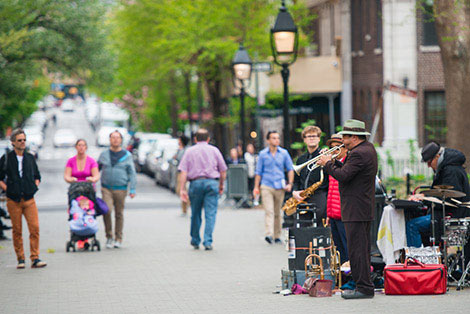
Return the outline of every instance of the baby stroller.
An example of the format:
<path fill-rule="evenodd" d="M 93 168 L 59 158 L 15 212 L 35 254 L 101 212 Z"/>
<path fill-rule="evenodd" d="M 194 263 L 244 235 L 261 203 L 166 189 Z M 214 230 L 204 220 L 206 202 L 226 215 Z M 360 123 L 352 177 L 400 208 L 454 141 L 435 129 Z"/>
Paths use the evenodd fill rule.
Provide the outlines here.
<path fill-rule="evenodd" d="M 84 241 L 83 249 L 94 251 L 95 247 L 100 252 L 100 242 L 96 238 L 96 233 L 98 230 L 98 223 L 95 218 L 100 215 L 101 211 L 97 203 L 96 198 L 95 191 L 92 183 L 86 182 L 75 182 L 70 185 L 68 192 L 68 206 L 70 233 L 70 240 L 66 242 L 66 251 L 69 252 L 71 248 L 74 253 L 77 249 L 76 245 L 80 241 Z M 89 211 L 81 208 L 77 199 L 86 201 L 88 199 L 92 203 Z"/>

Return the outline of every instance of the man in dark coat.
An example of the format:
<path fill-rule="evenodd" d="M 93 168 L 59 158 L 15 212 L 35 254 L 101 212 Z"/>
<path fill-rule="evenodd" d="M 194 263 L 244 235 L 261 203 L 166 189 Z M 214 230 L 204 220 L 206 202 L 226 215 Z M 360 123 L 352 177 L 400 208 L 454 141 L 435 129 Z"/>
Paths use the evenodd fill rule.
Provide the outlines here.
<path fill-rule="evenodd" d="M 347 120 L 342 130 L 343 142 L 348 154 L 343 164 L 332 160 L 332 155 L 326 155 L 321 157 L 318 164 L 324 167 L 325 172 L 333 177 L 338 181 L 341 200 L 341 208 L 342 220 L 345 226 L 349 258 L 353 280 L 356 282 L 356 290 L 349 293 L 343 293 L 342 297 L 346 299 L 374 298 L 374 287 L 370 275 L 370 234 L 371 222 L 374 218 L 375 190 L 375 179 L 378 167 L 377 154 L 373 145 L 367 141 L 366 136 L 371 134 L 365 131 L 365 123 L 358 120 Z"/>
<path fill-rule="evenodd" d="M 470 200 L 470 188 L 467 175 L 463 166 L 466 162 L 466 158 L 463 153 L 454 149 L 441 147 L 437 142 L 429 142 L 422 150 L 422 161 L 427 163 L 428 167 L 432 168 L 435 173 L 434 179 L 432 183 L 432 187 L 443 185 L 452 186 L 452 190 L 463 192 L 467 195 L 456 199 L 461 202 L 466 202 Z M 408 246 L 418 247 L 422 246 L 422 242 L 420 233 L 429 232 L 431 228 L 431 213 L 427 215 L 415 218 L 407 222 L 406 226 L 407 242 Z M 466 207 L 459 208 L 447 207 L 446 213 L 455 218 L 461 218 L 466 216 Z M 441 220 L 442 218 L 441 210 L 437 206 L 435 209 L 436 219 Z M 438 240 L 442 232 L 441 223 L 436 223 Z M 419 200 L 422 195 L 416 195 L 411 200 Z"/>

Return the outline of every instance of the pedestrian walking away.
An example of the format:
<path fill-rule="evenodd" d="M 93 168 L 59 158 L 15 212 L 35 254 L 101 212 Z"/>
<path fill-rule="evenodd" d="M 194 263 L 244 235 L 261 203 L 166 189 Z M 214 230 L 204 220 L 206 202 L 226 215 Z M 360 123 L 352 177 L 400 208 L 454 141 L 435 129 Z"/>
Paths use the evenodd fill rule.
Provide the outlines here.
<path fill-rule="evenodd" d="M 10 138 L 13 150 L 3 156 L 0 160 L 0 186 L 2 190 L 6 191 L 7 201 L 7 208 L 11 219 L 13 235 L 13 243 L 18 262 L 17 267 L 19 270 L 25 268 L 25 258 L 22 233 L 22 216 L 24 216 L 28 226 L 29 231 L 31 268 L 40 268 L 45 267 L 47 263 L 39 259 L 39 226 L 38 211 L 34 197 L 40 183 L 41 179 L 40 173 L 33 155 L 25 151 L 26 147 L 26 135 L 22 129 L 16 129 L 12 133 Z"/>
<path fill-rule="evenodd" d="M 274 243 L 281 243 L 281 230 L 282 222 L 281 209 L 284 199 L 285 191 L 290 192 L 292 188 L 294 179 L 294 174 L 292 160 L 287 150 L 279 146 L 280 144 L 280 137 L 278 132 L 274 131 L 268 131 L 267 138 L 268 146 L 259 153 L 255 174 L 255 180 L 253 194 L 255 199 L 261 193 L 262 200 L 265 211 L 265 241 L 272 245 L 274 239 Z M 288 179 L 286 183 L 285 171 L 287 174 Z"/>
<path fill-rule="evenodd" d="M 319 167 L 311 171 L 306 167 L 305 167 L 300 170 L 300 175 L 295 175 L 293 189 L 293 197 L 299 201 L 304 201 L 307 203 L 311 203 L 315 204 L 316 212 L 316 219 L 317 225 L 322 225 L 323 220 L 327 218 L 326 212 L 327 206 L 328 180 L 327 175 L 318 189 L 307 199 L 300 196 L 300 193 L 309 187 L 321 180 L 321 173 L 322 169 Z M 302 137 L 307 148 L 307 152 L 298 157 L 296 165 L 300 165 L 320 155 L 320 149 L 319 145 L 322 132 L 320 128 L 316 126 L 306 126 L 302 132 Z"/>
<path fill-rule="evenodd" d="M 377 154 L 373 144 L 367 141 L 366 136 L 371 134 L 365 131 L 365 122 L 351 119 L 346 121 L 343 129 L 340 133 L 343 137 L 343 142 L 348 152 L 347 156 L 343 164 L 336 160 L 332 160 L 332 155 L 324 154 L 317 163 L 324 168 L 325 172 L 330 175 L 338 181 L 341 200 L 341 211 L 346 233 L 347 244 L 352 276 L 357 288 L 350 293 L 343 293 L 342 297 L 346 299 L 374 298 L 374 286 L 371 280 L 370 271 L 370 234 L 371 222 L 374 218 L 375 194 L 375 179 L 378 168 Z"/>
<path fill-rule="evenodd" d="M 136 173 L 131 155 L 127 150 L 123 150 L 121 146 L 123 138 L 121 133 L 116 130 L 110 134 L 110 148 L 101 153 L 98 163 L 101 174 L 102 197 L 109 209 L 108 213 L 104 217 L 104 222 L 107 241 L 106 248 L 120 248 L 122 244 L 123 236 L 125 198 L 129 187 L 129 197 L 134 198 L 136 194 Z M 113 236 L 112 211 L 115 216 L 115 231 Z"/>
<path fill-rule="evenodd" d="M 205 221 L 205 227 L 203 244 L 206 250 L 212 250 L 213 237 L 212 236 L 215 225 L 218 203 L 218 197 L 223 193 L 227 167 L 221 153 L 218 148 L 209 144 L 210 138 L 208 131 L 205 129 L 200 129 L 195 133 L 196 145 L 188 148 L 184 154 L 178 169 L 181 171 L 180 190 L 180 196 L 182 201 L 190 201 L 191 207 L 191 222 L 190 233 L 191 239 L 190 244 L 197 250 L 201 242 L 200 229 L 202 221 L 202 210 L 204 207 Z M 186 181 L 190 181 L 189 192 L 186 188 Z"/>

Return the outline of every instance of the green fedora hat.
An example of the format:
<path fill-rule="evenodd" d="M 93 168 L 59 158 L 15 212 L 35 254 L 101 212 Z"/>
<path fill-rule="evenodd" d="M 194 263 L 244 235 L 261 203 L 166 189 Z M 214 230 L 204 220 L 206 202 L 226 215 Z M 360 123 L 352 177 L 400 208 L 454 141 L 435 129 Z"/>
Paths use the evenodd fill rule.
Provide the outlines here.
<path fill-rule="evenodd" d="M 359 120 L 351 119 L 346 121 L 343 127 L 343 130 L 338 134 L 345 135 L 371 135 L 370 133 L 366 131 L 365 127 L 365 123 Z"/>

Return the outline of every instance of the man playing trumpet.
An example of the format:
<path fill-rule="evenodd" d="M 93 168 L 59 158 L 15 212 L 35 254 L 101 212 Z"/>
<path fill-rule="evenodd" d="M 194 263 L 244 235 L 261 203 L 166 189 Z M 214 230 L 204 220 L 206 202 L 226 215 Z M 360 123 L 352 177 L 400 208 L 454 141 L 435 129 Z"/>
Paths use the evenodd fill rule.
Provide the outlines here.
<path fill-rule="evenodd" d="M 301 197 L 300 193 L 310 186 L 320 181 L 320 176 L 321 168 L 318 167 L 310 172 L 309 167 L 305 167 L 300 170 L 300 175 L 295 174 L 293 189 L 293 197 L 297 200 L 315 204 L 317 208 L 316 214 L 317 222 L 321 225 L 322 219 L 326 218 L 326 211 L 328 187 L 328 177 L 325 176 L 322 185 L 307 199 Z M 296 165 L 300 165 L 320 155 L 320 151 L 319 144 L 322 132 L 320 128 L 316 126 L 306 126 L 302 132 L 302 137 L 307 147 L 307 152 L 300 156 L 297 160 Z"/>

